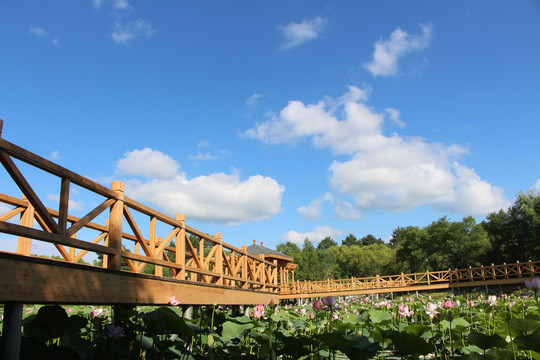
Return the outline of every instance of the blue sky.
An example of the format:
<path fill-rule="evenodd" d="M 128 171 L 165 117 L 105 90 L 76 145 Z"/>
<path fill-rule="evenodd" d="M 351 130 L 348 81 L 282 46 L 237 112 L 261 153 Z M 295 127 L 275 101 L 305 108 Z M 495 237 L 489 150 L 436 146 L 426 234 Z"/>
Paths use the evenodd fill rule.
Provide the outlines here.
<path fill-rule="evenodd" d="M 301 244 L 306 236 L 314 243 L 329 235 L 339 242 L 351 233 L 359 237 L 371 234 L 387 240 L 397 226 L 424 226 L 445 215 L 457 220 L 472 214 L 479 222 L 490 212 L 510 206 L 518 192 L 540 188 L 539 132 L 540 96 L 540 5 L 539 1 L 370 2 L 348 1 L 166 1 L 102 0 L 12 1 L 0 1 L 0 118 L 4 119 L 3 138 L 107 186 L 115 179 L 126 182 L 126 195 L 167 214 L 185 213 L 188 225 L 210 234 L 222 232 L 224 241 L 237 246 L 257 240 L 272 248 L 284 240 Z M 28 174 L 37 192 L 54 208 L 60 183 Z M 84 192 L 73 191 L 70 210 L 79 217 L 96 206 Z M 3 172 L 0 179 L 3 189 L 13 189 L 10 181 Z"/>

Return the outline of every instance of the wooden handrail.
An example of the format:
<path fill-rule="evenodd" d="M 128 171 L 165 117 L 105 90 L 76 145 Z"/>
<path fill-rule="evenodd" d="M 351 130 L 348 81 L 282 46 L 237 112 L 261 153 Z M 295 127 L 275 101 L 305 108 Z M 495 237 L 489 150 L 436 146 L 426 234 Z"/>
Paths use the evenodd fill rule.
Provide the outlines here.
<path fill-rule="evenodd" d="M 19 254 L 30 255 L 31 238 L 54 244 L 64 259 L 70 262 L 78 261 L 88 252 L 103 254 L 103 266 L 115 270 L 120 270 L 122 259 L 127 262 L 131 271 L 141 272 L 147 263 L 155 265 L 157 275 L 162 274 L 162 267 L 169 268 L 176 279 L 191 281 L 200 281 L 206 284 L 271 292 L 276 292 L 278 287 L 277 264 L 226 243 L 221 239 L 221 235 L 212 236 L 186 225 L 184 216 L 170 217 L 124 195 L 122 182 L 114 182 L 110 189 L 18 146 L 2 138 L 2 120 L 0 120 L 0 159 L 5 169 L 25 196 L 21 199 L 0 193 L 0 203 L 14 207 L 4 214 L 0 214 L 0 231 L 19 237 Z M 23 162 L 57 177 L 61 183 L 61 196 L 58 210 L 46 208 L 11 158 Z M 101 203 L 81 218 L 68 214 L 69 188 L 72 183 L 104 198 Z M 90 242 L 77 238 L 77 234 L 83 230 L 98 232 Z M 139 228 L 149 225 L 139 220 L 140 214 L 149 218 L 150 236 L 146 238 Z M 171 226 L 172 230 L 163 236 L 157 237 L 156 223 Z M 92 221 L 103 213 L 110 208 L 109 217 L 104 225 Z M 192 248 L 189 235 L 199 237 L 199 246 Z M 125 242 L 134 242 L 135 252 L 125 251 Z M 13 219 L 20 214 L 21 220 L 18 225 L 13 223 Z M 42 228 L 33 228 L 35 219 Z M 174 240 L 178 243 L 175 247 L 168 244 Z M 129 225 L 123 229 L 124 220 Z M 174 259 L 170 258 L 169 254 L 174 254 Z"/>
<path fill-rule="evenodd" d="M 540 261 L 529 261 L 525 263 L 517 262 L 513 264 L 492 265 L 488 267 L 481 266 L 477 267 L 471 267 L 464 269 L 450 269 L 443 271 L 428 271 L 421 273 L 417 273 L 394 275 L 359 278 L 317 281 L 309 281 L 290 283 L 281 285 L 281 294 L 302 294 L 317 293 L 340 292 L 364 289 L 382 289 L 403 288 L 409 286 L 428 285 L 432 284 L 470 282 L 489 279 L 492 280 L 500 280 L 512 278 L 532 277 L 540 275 Z"/>

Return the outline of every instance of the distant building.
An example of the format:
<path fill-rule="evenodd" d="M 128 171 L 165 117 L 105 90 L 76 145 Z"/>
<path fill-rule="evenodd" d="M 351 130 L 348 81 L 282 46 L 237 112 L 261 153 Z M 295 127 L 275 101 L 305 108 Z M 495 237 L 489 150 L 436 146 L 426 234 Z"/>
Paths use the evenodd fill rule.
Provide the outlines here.
<path fill-rule="evenodd" d="M 249 254 L 258 256 L 269 262 L 273 262 L 277 263 L 280 276 L 279 283 L 284 284 L 294 282 L 294 272 L 297 266 L 298 265 L 291 262 L 294 261 L 294 258 L 275 250 L 273 250 L 263 246 L 263 242 L 261 242 L 259 246 L 254 239 L 253 244 L 246 247 L 246 250 Z"/>

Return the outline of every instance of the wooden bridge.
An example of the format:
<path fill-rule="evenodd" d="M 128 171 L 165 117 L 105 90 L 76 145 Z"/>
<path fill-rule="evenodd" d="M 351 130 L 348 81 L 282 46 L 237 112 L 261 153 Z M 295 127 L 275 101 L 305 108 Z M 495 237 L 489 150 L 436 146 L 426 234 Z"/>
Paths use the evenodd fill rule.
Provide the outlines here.
<path fill-rule="evenodd" d="M 0 222 L 0 232 L 11 235 L 17 242 L 17 254 L 0 252 L 0 302 L 99 304 L 142 304 L 163 305 L 168 303 L 171 296 L 176 296 L 182 304 L 259 304 L 279 301 L 278 272 L 286 270 L 287 262 L 279 259 L 265 259 L 264 255 L 253 255 L 247 252 L 247 247 L 237 248 L 224 242 L 221 234 L 209 235 L 188 226 L 182 213 L 172 218 L 124 196 L 124 183 L 114 181 L 110 189 L 13 144 L 1 137 L 2 122 L 0 119 L 0 161 L 7 172 L 22 193 L 22 197 L 4 194 L 6 189 L 0 190 Z M 59 196 L 58 209 L 48 209 L 22 172 L 23 167 L 39 182 L 52 176 L 58 183 Z M 72 186 L 77 186 L 77 192 L 88 191 L 97 205 L 85 215 L 79 218 L 68 214 Z M 64 261 L 58 261 L 31 256 L 31 245 L 36 241 L 52 243 Z M 78 263 L 90 252 L 102 257 L 102 267 Z M 149 234 L 143 235 L 142 228 L 149 229 Z M 103 218 L 102 224 L 95 221 L 99 218 Z M 152 274 L 147 274 L 149 267 L 153 269 Z"/>
<path fill-rule="evenodd" d="M 186 225 L 185 217 L 181 213 L 172 218 L 124 196 L 124 183 L 114 181 L 110 189 L 13 144 L 2 138 L 2 120 L 0 120 L 0 161 L 22 195 L 9 195 L 0 190 L 0 233 L 9 234 L 17 243 L 17 253 L 0 252 L 0 302 L 87 304 L 135 304 L 166 305 L 174 295 L 183 303 L 192 305 L 215 304 L 244 305 L 277 302 L 284 299 L 440 289 L 450 289 L 459 287 L 522 283 L 523 279 L 540 275 L 539 261 L 420 273 L 308 282 L 295 281 L 293 259 L 271 254 L 250 254 L 245 245 L 240 249 L 224 242 L 221 234 L 209 235 Z M 45 177 L 56 179 L 60 193 L 57 209 L 47 208 L 21 170 L 23 166 L 40 182 Z M 68 214 L 72 186 L 94 195 L 95 207 L 81 218 Z M 64 261 L 59 261 L 31 256 L 32 241 L 52 243 Z M 80 263 L 84 256 L 90 253 L 98 254 L 103 259 L 99 267 Z M 143 234 L 142 228 L 147 230 L 148 234 Z"/>
<path fill-rule="evenodd" d="M 540 261 L 532 261 L 519 262 L 508 264 L 474 267 L 463 269 L 451 269 L 440 271 L 384 276 L 378 276 L 363 278 L 354 278 L 339 280 L 330 279 L 323 281 L 290 282 L 286 285 L 281 284 L 280 299 L 312 298 L 330 296 L 340 296 L 383 293 L 434 290 L 445 290 L 466 287 L 475 287 L 497 285 L 523 284 L 524 279 L 540 276 Z"/>
<path fill-rule="evenodd" d="M 3 121 L 0 119 L 0 161 L 15 186 L 0 188 L 0 233 L 7 237 L 0 241 L 17 241 L 17 252 L 0 251 L 0 302 L 4 303 L 3 335 L 7 358 L 17 358 L 8 354 L 18 354 L 23 303 L 91 304 L 128 304 L 167 305 L 173 295 L 183 304 L 197 305 L 212 304 L 244 305 L 278 303 L 280 299 L 286 299 L 439 289 L 448 289 L 459 287 L 522 283 L 523 279 L 540 275 L 540 261 L 431 272 L 312 282 L 299 282 L 294 279 L 295 265 L 290 263 L 291 258 L 273 254 L 250 254 L 245 245 L 240 249 L 224 242 L 220 233 L 211 236 L 186 225 L 185 215 L 179 214 L 172 218 L 135 201 L 124 195 L 124 183 L 116 181 L 108 188 L 15 145 L 2 138 Z M 59 194 L 58 209 L 47 208 L 21 170 L 29 171 L 36 183 L 52 176 L 58 183 Z M 84 216 L 78 217 L 68 214 L 73 186 L 92 195 L 96 206 Z M 32 244 L 37 241 L 53 244 L 63 261 L 47 259 L 31 255 Z M 102 260 L 100 266 L 79 263 L 89 253 L 98 254 Z M 17 195 L 3 193 L 15 189 Z M 140 229 L 148 229 L 147 235 Z"/>

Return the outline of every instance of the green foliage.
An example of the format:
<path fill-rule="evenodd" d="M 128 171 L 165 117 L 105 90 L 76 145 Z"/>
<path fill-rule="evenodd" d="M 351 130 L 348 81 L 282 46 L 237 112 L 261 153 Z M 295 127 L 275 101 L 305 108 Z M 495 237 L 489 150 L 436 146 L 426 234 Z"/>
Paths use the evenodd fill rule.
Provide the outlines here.
<path fill-rule="evenodd" d="M 490 259 L 495 263 L 535 260 L 540 252 L 540 194 L 532 190 L 527 193 L 519 193 L 514 203 L 507 211 L 501 210 L 499 212 L 491 213 L 483 223 L 483 225 L 488 234 L 494 249 L 490 254 Z"/>
<path fill-rule="evenodd" d="M 115 316 L 106 309 L 82 307 L 66 310 L 59 306 L 43 306 L 36 312 L 27 310 L 23 325 L 21 359 L 84 359 L 88 360 L 109 359 L 282 359 L 412 359 L 424 358 L 441 359 L 537 359 L 540 355 L 540 315 L 535 298 L 525 299 L 514 295 L 487 299 L 483 296 L 463 298 L 444 294 L 431 298 L 418 296 L 393 300 L 364 298 L 338 299 L 330 311 L 315 311 L 311 304 L 299 306 L 262 306 L 262 313 L 258 313 L 246 306 L 239 317 L 230 309 L 212 306 L 199 307 L 194 317 L 176 307 L 141 308 L 116 307 Z M 426 309 L 429 305 L 436 308 L 437 316 L 430 317 Z M 410 311 L 405 315 L 400 311 L 406 306 Z"/>
<path fill-rule="evenodd" d="M 487 234 L 482 225 L 476 223 L 475 219 L 471 217 L 466 217 L 461 221 L 450 221 L 444 217 L 423 228 L 413 227 L 399 228 L 394 231 L 392 243 L 396 250 L 396 258 L 402 267 L 402 272 L 420 272 L 428 270 L 439 270 L 451 268 L 463 268 L 480 265 L 491 247 Z"/>

